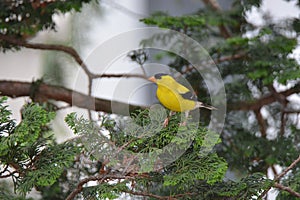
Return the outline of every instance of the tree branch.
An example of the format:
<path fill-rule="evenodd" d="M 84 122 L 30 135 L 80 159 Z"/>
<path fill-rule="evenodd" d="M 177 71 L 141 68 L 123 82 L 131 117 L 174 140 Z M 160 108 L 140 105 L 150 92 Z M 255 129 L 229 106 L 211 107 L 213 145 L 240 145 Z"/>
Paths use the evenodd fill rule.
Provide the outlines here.
<path fill-rule="evenodd" d="M 11 44 L 28 48 L 34 49 L 45 50 L 60 51 L 68 54 L 73 57 L 75 61 L 79 64 L 88 76 L 92 78 L 94 75 L 94 74 L 90 72 L 87 66 L 81 58 L 80 56 L 74 48 L 68 46 L 62 45 L 49 44 L 39 43 L 29 43 L 25 40 L 19 39 L 6 35 L 0 34 L 0 40 L 5 41 Z"/>
<path fill-rule="evenodd" d="M 14 171 L 12 172 L 7 173 L 9 174 L 4 175 L 0 175 L 1 180 L 2 178 L 6 178 L 10 177 L 14 174 L 19 173 L 18 171 Z"/>
<path fill-rule="evenodd" d="M 283 184 L 276 183 L 275 182 L 274 187 L 287 192 L 296 197 L 300 198 L 300 193 L 297 192 L 292 190 L 291 188 L 281 185 Z"/>
<path fill-rule="evenodd" d="M 183 197 L 195 195 L 194 193 L 177 194 L 175 195 L 165 196 L 161 196 L 150 193 L 143 192 L 129 191 L 124 191 L 122 192 L 138 196 L 150 197 L 162 200 L 176 200 L 177 198 L 181 198 Z"/>
<path fill-rule="evenodd" d="M 121 175 L 103 174 L 105 175 L 94 176 L 86 178 L 80 181 L 77 186 L 76 189 L 71 192 L 66 199 L 67 200 L 71 200 L 75 198 L 77 194 L 79 194 L 83 189 L 83 185 L 91 181 L 99 181 L 100 184 L 107 179 L 119 179 L 117 180 L 124 179 L 133 179 L 133 177 Z"/>
<path fill-rule="evenodd" d="M 218 2 L 216 1 L 218 0 L 203 0 L 204 3 L 212 8 L 213 10 L 218 12 L 222 10 Z M 222 36 L 226 39 L 231 37 L 231 34 L 227 27 L 224 25 L 219 25 L 219 29 Z"/>
<path fill-rule="evenodd" d="M 227 61 L 235 60 L 243 58 L 247 56 L 247 53 L 246 55 L 243 51 L 242 53 L 234 54 L 235 55 L 224 56 L 219 58 L 213 61 L 216 63 L 216 64 Z"/>
<path fill-rule="evenodd" d="M 147 80 L 149 78 L 142 74 L 94 74 L 93 77 L 94 79 L 101 78 L 139 78 Z"/>
<path fill-rule="evenodd" d="M 104 175 L 93 176 L 86 178 L 82 180 L 78 183 L 76 188 L 70 193 L 66 199 L 67 200 L 71 200 L 75 198 L 80 192 L 82 192 L 84 184 L 85 184 L 91 181 L 98 181 L 99 185 L 108 179 L 123 180 L 133 180 L 139 177 L 141 175 L 135 174 L 128 175 L 110 174 L 102 174 Z M 145 192 L 141 192 L 130 190 L 132 191 L 127 190 L 123 190 L 122 192 L 138 196 L 150 197 L 162 200 L 168 200 L 172 199 L 174 200 L 178 198 L 186 196 L 191 196 L 196 194 L 193 193 L 189 193 L 179 194 L 167 196 L 161 196 L 150 193 Z"/>
<path fill-rule="evenodd" d="M 58 86 L 53 86 L 43 83 L 41 83 L 36 91 L 35 96 L 35 100 L 42 102 L 52 99 L 50 100 L 62 101 L 67 103 L 70 105 L 92 110 L 97 111 L 102 111 L 108 113 L 112 113 L 112 101 L 94 97 L 62 87 Z M 0 96 L 8 96 L 14 98 L 28 96 L 30 96 L 32 83 L 27 82 L 13 81 L 0 81 Z M 113 101 L 114 105 L 127 108 L 127 106 L 130 112 L 141 107 L 140 106 L 134 105 L 129 105 L 123 102 Z M 118 114 L 125 114 L 123 113 L 115 113 Z"/>
<path fill-rule="evenodd" d="M 294 161 L 294 162 L 289 165 L 291 166 L 289 166 L 282 172 L 277 176 L 276 177 L 274 180 L 277 181 L 282 178 L 282 177 L 288 173 L 288 171 L 289 171 L 296 166 L 296 164 L 300 162 L 300 154 L 299 157 L 295 160 Z"/>
<path fill-rule="evenodd" d="M 267 126 L 265 120 L 262 115 L 260 109 L 256 110 L 254 110 L 254 112 L 256 116 L 256 118 L 258 122 L 260 128 L 261 136 L 264 138 L 266 138 L 267 133 L 266 135 Z"/>
<path fill-rule="evenodd" d="M 272 94 L 271 94 L 266 95 L 266 96 L 252 102 L 239 102 L 229 105 L 228 106 L 229 110 L 242 110 L 246 111 L 253 110 L 257 110 L 264 106 L 264 105 L 268 105 L 277 101 L 277 98 Z M 300 93 L 300 82 L 293 87 L 285 91 L 277 93 L 279 94 L 279 95 L 287 97 L 295 93 Z"/>
<path fill-rule="evenodd" d="M 300 110 L 291 110 L 285 109 L 284 108 L 283 113 L 288 114 L 299 114 L 300 112 Z"/>
<path fill-rule="evenodd" d="M 126 190 L 125 192 L 125 190 L 122 192 L 138 196 L 148 197 L 152 197 L 153 198 L 163 200 L 167 198 L 165 197 L 149 193 L 142 192 L 130 191 Z"/>
<path fill-rule="evenodd" d="M 298 195 L 298 193 L 293 191 L 289 188 L 285 186 L 283 186 L 279 184 L 278 183 L 283 176 L 285 175 L 300 162 L 300 154 L 299 157 L 295 160 L 282 172 L 274 178 L 274 182 L 275 182 L 273 186 L 274 187 L 278 186 L 277 187 L 278 189 L 282 189 L 286 191 L 291 193 L 293 195 Z M 258 199 L 262 199 L 268 192 L 272 187 L 272 186 L 270 187 L 263 191 L 263 192 L 258 198 Z"/>
<path fill-rule="evenodd" d="M 131 77 L 147 79 L 148 78 L 141 74 L 95 74 L 89 71 L 88 66 L 87 66 L 82 59 L 75 49 L 71 47 L 63 45 L 48 44 L 40 43 L 30 43 L 25 40 L 19 39 L 9 36 L 1 34 L 0 35 L 0 40 L 2 40 L 15 45 L 33 49 L 45 50 L 56 51 L 60 51 L 68 54 L 73 57 L 76 62 L 80 65 L 89 78 L 89 79 L 102 78 L 120 78 L 122 77 L 127 78 Z"/>
<path fill-rule="evenodd" d="M 224 62 L 233 60 L 237 60 L 245 57 L 247 55 L 244 53 L 240 53 L 236 54 L 227 56 L 220 57 L 216 59 L 212 60 L 214 61 L 210 61 L 203 63 L 200 64 L 202 65 L 211 65 L 218 64 Z M 184 74 L 185 74 L 195 69 L 196 68 L 192 65 L 190 65 L 183 71 L 181 72 Z"/>

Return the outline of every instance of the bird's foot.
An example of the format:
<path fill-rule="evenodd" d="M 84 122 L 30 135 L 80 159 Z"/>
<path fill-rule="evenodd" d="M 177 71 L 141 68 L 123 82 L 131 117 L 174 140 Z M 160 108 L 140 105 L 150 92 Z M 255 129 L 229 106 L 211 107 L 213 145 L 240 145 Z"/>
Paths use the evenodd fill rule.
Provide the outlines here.
<path fill-rule="evenodd" d="M 179 126 L 186 126 L 186 121 L 182 121 L 184 122 L 179 123 Z"/>
<path fill-rule="evenodd" d="M 163 123 L 163 127 L 167 127 L 169 122 L 169 118 L 166 118 Z"/>

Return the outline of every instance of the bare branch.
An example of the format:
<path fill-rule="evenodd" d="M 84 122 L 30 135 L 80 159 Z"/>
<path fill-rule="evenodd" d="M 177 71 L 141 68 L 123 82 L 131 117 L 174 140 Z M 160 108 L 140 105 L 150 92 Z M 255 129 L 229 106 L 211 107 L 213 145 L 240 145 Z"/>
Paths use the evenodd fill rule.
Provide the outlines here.
<path fill-rule="evenodd" d="M 294 162 L 289 165 L 291 166 L 289 166 L 282 172 L 277 176 L 276 177 L 274 180 L 277 181 L 282 178 L 282 177 L 288 173 L 288 171 L 289 171 L 296 166 L 296 164 L 300 162 L 300 154 L 299 157 L 295 160 L 294 161 Z"/>
<path fill-rule="evenodd" d="M 241 53 L 237 54 L 226 56 L 221 57 L 216 59 L 212 61 L 204 62 L 206 63 L 201 63 L 201 65 L 211 65 L 218 64 L 224 62 L 233 60 L 237 60 L 245 57 L 247 55 L 244 53 Z M 182 71 L 183 74 L 187 74 L 186 73 L 191 71 L 195 69 L 196 68 L 192 65 L 188 66 L 184 71 Z"/>
<path fill-rule="evenodd" d="M 67 103 L 70 105 L 92 110 L 97 111 L 102 111 L 108 113 L 112 113 L 112 101 L 103 99 L 97 98 L 59 86 L 53 86 L 43 83 L 41 83 L 38 89 L 35 94 L 35 100 L 42 102 L 44 102 L 50 99 L 58 101 L 62 101 Z M 11 81 L 0 81 L 0 96 L 8 96 L 14 98 L 28 96 L 30 96 L 32 83 L 27 82 Z M 129 112 L 142 107 L 135 105 L 129 105 L 123 102 L 113 101 L 114 105 L 117 105 L 124 108 L 128 108 Z M 118 114 L 127 114 L 125 113 L 115 113 Z"/>
<path fill-rule="evenodd" d="M 285 109 L 284 111 L 283 109 L 283 113 L 290 114 L 299 114 L 300 112 L 300 110 L 289 110 Z"/>
<path fill-rule="evenodd" d="M 279 184 L 278 183 L 283 176 L 285 175 L 300 162 L 300 154 L 299 157 L 295 160 L 282 172 L 277 176 L 274 178 L 274 182 L 275 182 L 273 186 L 274 187 L 281 185 Z M 266 194 L 267 196 L 268 191 L 272 188 L 272 186 L 270 187 L 263 191 L 263 192 L 258 198 L 258 199 L 262 199 Z M 291 191 L 289 192 L 294 195 L 294 194 L 298 195 L 299 194 L 293 191 L 289 188 L 288 190 L 287 187 L 283 186 L 283 190 L 287 191 L 287 190 Z M 282 188 L 277 187 L 277 188 L 281 189 Z"/>
<path fill-rule="evenodd" d="M 104 175 L 93 176 L 86 178 L 82 180 L 78 183 L 76 188 L 70 193 L 66 199 L 67 200 L 71 200 L 75 198 L 80 192 L 82 192 L 84 184 L 85 184 L 91 181 L 98 181 L 98 185 L 106 181 L 107 180 L 133 180 L 140 177 L 141 175 L 143 178 L 143 174 L 130 174 L 126 175 L 112 174 L 102 174 Z M 193 193 L 189 193 L 179 194 L 167 196 L 161 196 L 150 193 L 145 192 L 141 192 L 130 190 L 123 190 L 122 192 L 138 196 L 150 197 L 163 200 L 168 200 L 172 199 L 174 200 L 181 197 L 196 195 Z"/>
<path fill-rule="evenodd" d="M 287 192 L 296 197 L 300 198 L 300 193 L 297 192 L 292 190 L 291 188 L 284 186 L 278 183 L 276 183 L 275 182 L 274 187 Z"/>
<path fill-rule="evenodd" d="M 236 54 L 228 56 L 224 56 L 219 58 L 213 61 L 216 63 L 216 64 L 227 61 L 235 60 L 240 59 L 245 57 L 247 55 L 244 53 L 240 53 Z"/>
<path fill-rule="evenodd" d="M 67 200 L 71 200 L 75 198 L 77 194 L 79 194 L 83 189 L 83 185 L 91 181 L 99 181 L 99 185 L 107 179 L 119 179 L 117 180 L 124 179 L 134 179 L 133 177 L 121 175 L 105 174 L 104 175 L 94 176 L 86 178 L 80 181 L 77 186 L 76 189 L 71 192 L 66 199 Z"/>
<path fill-rule="evenodd" d="M 10 177 L 14 174 L 19 173 L 18 171 L 14 171 L 12 172 L 7 173 L 9 174 L 1 175 L 0 178 L 6 178 Z"/>
<path fill-rule="evenodd" d="M 0 35 L 0 40 L 5 41 L 11 44 L 24 47 L 33 49 L 46 50 L 59 51 L 64 52 L 68 54 L 74 58 L 74 59 L 82 68 L 89 77 L 93 77 L 95 75 L 94 74 L 90 72 L 87 66 L 81 58 L 80 56 L 74 48 L 68 46 L 62 45 L 49 44 L 39 43 L 30 43 L 25 40 L 19 39 L 9 36 L 1 34 Z"/>
<path fill-rule="evenodd" d="M 93 73 L 89 70 L 87 65 L 85 64 L 83 60 L 74 48 L 68 46 L 62 45 L 49 44 L 37 43 L 30 43 L 25 40 L 18 39 L 13 37 L 1 34 L 0 35 L 0 40 L 2 40 L 18 46 L 20 46 L 33 49 L 45 50 L 60 51 L 68 54 L 73 57 L 76 62 L 80 65 L 89 78 L 89 79 L 102 78 L 127 78 L 131 77 L 147 79 L 148 78 L 141 74 L 95 74 Z"/>
<path fill-rule="evenodd" d="M 213 10 L 218 12 L 222 10 L 217 0 L 203 0 L 204 3 L 208 6 L 212 8 Z M 231 37 L 231 34 L 227 27 L 224 25 L 219 25 L 219 29 L 222 36 L 226 39 Z"/>
<path fill-rule="evenodd" d="M 280 135 L 283 136 L 285 132 L 286 120 L 287 122 L 286 114 L 282 111 L 285 109 L 282 109 L 281 116 L 281 120 L 280 131 Z"/>
<path fill-rule="evenodd" d="M 279 103 L 283 105 L 283 107 L 287 107 L 286 106 L 288 102 L 289 101 L 285 98 L 287 97 L 277 92 L 273 85 L 272 85 L 268 87 L 270 88 L 268 89 L 272 92 L 271 93 L 276 99 Z"/>
<path fill-rule="evenodd" d="M 129 191 L 124 191 L 122 192 L 127 193 L 138 196 L 150 197 L 162 200 L 177 200 L 175 199 L 184 197 L 188 196 L 192 196 L 196 194 L 192 193 L 189 193 L 181 194 L 166 196 L 161 196 L 150 193 L 143 192 Z"/>
<path fill-rule="evenodd" d="M 149 193 L 141 192 L 131 191 L 127 190 L 122 192 L 138 196 L 151 197 L 157 199 L 164 200 L 167 198 L 165 197 Z"/>
<path fill-rule="evenodd" d="M 99 78 L 139 78 L 148 80 L 147 79 L 149 78 L 142 74 L 94 74 L 93 77 L 94 79 Z"/>
<path fill-rule="evenodd" d="M 276 99 L 273 94 L 269 94 L 265 96 L 252 102 L 239 102 L 228 106 L 229 109 L 232 110 L 245 110 L 243 111 L 255 110 L 259 109 L 262 107 L 266 105 L 268 105 L 277 101 L 277 97 Z M 300 82 L 293 87 L 285 91 L 281 92 L 279 92 L 279 96 L 280 95 L 287 97 L 291 95 L 291 94 L 300 93 Z"/>
<path fill-rule="evenodd" d="M 256 110 L 254 110 L 254 112 L 256 116 L 256 118 L 260 127 L 261 136 L 264 138 L 266 137 L 266 132 L 267 128 L 266 125 L 267 127 L 265 120 L 262 115 L 260 111 L 260 109 Z"/>

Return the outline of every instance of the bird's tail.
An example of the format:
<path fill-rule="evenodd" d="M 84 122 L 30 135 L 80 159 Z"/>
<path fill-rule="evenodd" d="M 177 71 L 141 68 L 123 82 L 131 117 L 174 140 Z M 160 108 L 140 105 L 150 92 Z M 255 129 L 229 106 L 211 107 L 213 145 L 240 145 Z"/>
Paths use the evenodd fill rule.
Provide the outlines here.
<path fill-rule="evenodd" d="M 204 103 L 200 102 L 196 102 L 196 108 L 205 108 L 211 110 L 216 110 L 218 109 L 214 107 L 209 105 L 205 105 Z"/>

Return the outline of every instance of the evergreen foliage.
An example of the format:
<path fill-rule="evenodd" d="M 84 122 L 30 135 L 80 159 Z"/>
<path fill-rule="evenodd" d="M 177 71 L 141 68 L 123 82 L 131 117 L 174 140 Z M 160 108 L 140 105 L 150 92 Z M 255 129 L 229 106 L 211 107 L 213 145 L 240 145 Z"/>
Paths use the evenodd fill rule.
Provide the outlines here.
<path fill-rule="evenodd" d="M 5 104 L 6 98 L 2 96 L 0 103 L 1 117 L 0 115 L 1 127 L 0 137 L 1 143 L 0 155 L 1 161 L 1 168 L 4 170 L 0 172 L 2 177 L 11 177 L 14 183 L 15 189 L 20 194 L 24 195 L 30 191 L 35 187 L 46 186 L 51 185 L 56 182 L 66 168 L 70 166 L 73 163 L 75 155 L 79 152 L 78 148 L 69 143 L 56 144 L 51 132 L 51 129 L 49 125 L 50 121 L 55 117 L 55 112 L 50 112 L 41 106 L 32 103 L 25 105 L 22 111 L 22 120 L 19 124 L 15 124 L 15 120 L 11 119 L 11 112 Z"/>
<path fill-rule="evenodd" d="M 98 121 L 92 121 L 71 113 L 64 120 L 76 136 L 75 139 L 57 144 L 52 134 L 51 123 L 55 116 L 48 104 L 28 103 L 21 110 L 22 120 L 17 123 L 6 103 L 7 97 L 0 98 L 0 179 L 10 178 L 15 186 L 12 191 L 7 180 L 0 183 L 0 199 L 29 199 L 25 196 L 34 188 L 41 194 L 42 199 L 114 199 L 126 196 L 143 196 L 150 199 L 257 199 L 272 187 L 276 187 L 278 191 L 277 199 L 296 199 L 300 189 L 300 163 L 291 164 L 298 158 L 300 148 L 299 125 L 299 110 L 296 104 L 288 98 L 292 94 L 299 94 L 300 88 L 299 78 L 300 72 L 298 61 L 292 54 L 297 47 L 300 27 L 299 19 L 286 19 L 277 22 L 269 16 L 265 16 L 263 24 L 258 27 L 247 20 L 247 14 L 252 8 L 261 8 L 262 0 L 245 1 L 235 0 L 229 10 L 218 10 L 212 7 L 201 9 L 197 12 L 182 16 L 170 16 L 166 13 L 158 12 L 147 18 L 141 20 L 144 24 L 178 31 L 191 37 L 203 45 L 211 57 L 215 61 L 225 83 L 228 107 L 225 126 L 220 138 L 206 128 L 210 113 L 204 110 L 200 122 L 188 121 L 187 126 L 178 126 L 183 116 L 178 113 L 170 118 L 169 125 L 163 128 L 163 122 L 167 114 L 162 109 L 149 109 L 133 111 L 130 117 L 114 116 L 100 113 Z M 0 1 L 0 47 L 2 51 L 17 50 L 21 47 L 8 41 L 25 41 L 43 29 L 55 30 L 56 25 L 53 20 L 53 14 L 80 11 L 84 3 L 90 3 L 92 0 L 20 1 Z M 210 104 L 205 83 L 194 70 L 189 68 L 191 64 L 186 60 L 171 53 L 158 53 L 154 58 L 161 59 L 167 57 L 170 67 L 180 72 L 191 84 L 202 102 Z M 158 35 L 142 42 L 144 44 L 159 40 L 163 43 L 167 43 L 173 35 Z M 183 40 L 177 44 L 182 49 L 193 53 L 194 47 L 186 48 Z M 283 93 L 275 89 L 279 84 L 287 89 Z M 268 173 L 271 169 L 275 175 L 275 179 L 271 180 Z M 277 172 L 278 168 L 290 170 L 281 174 Z M 149 58 L 145 53 L 141 65 Z M 180 154 L 176 154 L 184 147 L 188 147 Z M 136 54 L 130 58 L 137 62 Z M 216 146 L 212 141 L 220 141 Z M 145 159 L 144 154 L 152 156 Z"/>

